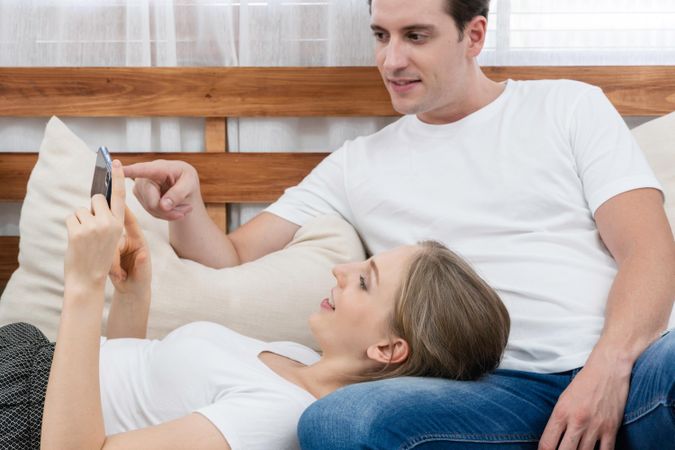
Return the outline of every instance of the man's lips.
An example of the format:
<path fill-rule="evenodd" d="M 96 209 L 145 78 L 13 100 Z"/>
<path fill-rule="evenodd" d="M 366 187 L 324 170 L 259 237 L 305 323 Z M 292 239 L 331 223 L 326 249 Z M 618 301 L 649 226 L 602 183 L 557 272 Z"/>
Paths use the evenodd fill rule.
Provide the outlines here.
<path fill-rule="evenodd" d="M 415 88 L 422 80 L 416 79 L 387 79 L 388 84 L 390 88 L 394 91 L 398 93 L 404 93 L 409 91 Z"/>
<path fill-rule="evenodd" d="M 422 80 L 415 78 L 388 78 L 387 81 L 388 81 L 395 84 L 402 85 L 414 82 L 418 82 Z"/>

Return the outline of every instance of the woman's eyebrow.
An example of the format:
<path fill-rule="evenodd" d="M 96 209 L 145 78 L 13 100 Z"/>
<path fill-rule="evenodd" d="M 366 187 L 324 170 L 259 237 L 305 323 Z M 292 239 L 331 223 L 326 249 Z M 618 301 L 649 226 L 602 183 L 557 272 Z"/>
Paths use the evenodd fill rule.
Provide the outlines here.
<path fill-rule="evenodd" d="M 375 276 L 374 279 L 375 279 L 377 284 L 379 284 L 379 271 L 378 267 L 372 258 L 369 260 L 370 266 L 370 267 Z"/>

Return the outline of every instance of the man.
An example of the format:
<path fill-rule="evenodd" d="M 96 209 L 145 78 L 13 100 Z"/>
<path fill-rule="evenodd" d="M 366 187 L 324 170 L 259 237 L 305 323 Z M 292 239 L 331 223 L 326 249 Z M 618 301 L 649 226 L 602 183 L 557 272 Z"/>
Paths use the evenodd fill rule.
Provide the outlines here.
<path fill-rule="evenodd" d="M 283 247 L 308 217 L 335 210 L 356 226 L 370 253 L 426 238 L 437 238 L 470 260 L 479 273 L 499 292 L 511 314 L 512 332 L 500 370 L 477 382 L 409 378 L 367 383 L 346 388 L 316 402 L 304 414 L 298 430 L 302 447 L 319 449 L 374 448 L 474 449 L 488 447 L 558 449 L 629 448 L 669 448 L 674 433 L 675 338 L 663 335 L 675 296 L 675 245 L 663 208 L 660 187 L 621 119 L 598 88 L 570 81 L 494 82 L 485 77 L 476 62 L 485 40 L 489 0 L 372 0 L 371 11 L 377 64 L 396 110 L 406 116 L 376 134 L 349 142 L 326 158 L 306 179 L 255 218 L 226 237 L 209 220 L 200 197 L 196 172 L 184 163 L 157 162 L 128 167 L 127 176 L 138 177 L 135 192 L 148 211 L 171 221 L 171 242 L 180 255 L 219 268 L 246 262 Z"/>

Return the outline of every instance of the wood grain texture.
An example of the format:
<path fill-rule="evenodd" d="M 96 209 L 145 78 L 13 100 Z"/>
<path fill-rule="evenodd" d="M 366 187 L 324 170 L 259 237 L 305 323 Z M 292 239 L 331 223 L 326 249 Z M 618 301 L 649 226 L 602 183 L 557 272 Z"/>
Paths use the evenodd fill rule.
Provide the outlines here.
<path fill-rule="evenodd" d="M 11 236 L 0 236 L 0 292 L 2 292 L 8 280 L 13 272 L 18 266 L 19 237 Z"/>
<path fill-rule="evenodd" d="M 675 66 L 549 66 L 545 67 L 484 67 L 487 76 L 497 81 L 508 79 L 521 80 L 546 79 L 571 79 L 581 81 L 601 87 L 610 100 L 622 115 L 631 116 L 658 116 L 666 114 L 675 110 Z"/>
<path fill-rule="evenodd" d="M 31 172 L 37 161 L 37 153 L 0 153 L 0 178 L 1 182 L 0 189 L 0 202 L 4 201 L 13 202 L 22 201 L 26 193 L 26 186 Z"/>
<path fill-rule="evenodd" d="M 169 68 L 0 68 L 0 116 L 24 116 L 43 117 L 52 115 L 97 117 L 184 116 L 206 117 L 317 116 L 396 116 L 376 67 L 277 67 L 197 68 L 191 67 Z M 495 80 L 512 79 L 574 79 L 601 86 L 621 114 L 656 116 L 675 110 L 675 66 L 577 66 L 533 67 L 484 67 L 486 74 Z"/>
<path fill-rule="evenodd" d="M 205 119 L 205 152 L 223 152 L 227 151 L 227 137 L 226 118 L 214 118 L 210 117 Z"/>
<path fill-rule="evenodd" d="M 208 153 L 221 153 L 227 151 L 227 123 L 225 118 L 206 118 L 205 125 L 205 151 Z M 207 213 L 212 220 L 223 232 L 227 234 L 227 204 L 217 204 L 207 203 L 206 206 Z"/>
<path fill-rule="evenodd" d="M 311 68 L 280 67 L 276 68 L 205 68 L 184 67 L 180 68 L 0 68 L 0 116 L 79 116 L 100 117 L 121 116 L 125 117 L 148 116 L 246 117 L 265 116 L 344 116 L 395 115 L 376 69 L 367 67 Z"/>
<path fill-rule="evenodd" d="M 186 161 L 191 164 L 198 170 L 203 198 L 206 203 L 267 203 L 276 200 L 287 187 L 298 184 L 328 153 L 180 153 L 116 153 L 112 155 L 126 164 L 157 159 L 178 159 Z M 1 153 L 0 158 L 0 179 L 2 183 L 0 190 L 0 201 L 21 201 L 25 197 L 27 181 L 31 171 L 37 160 L 37 153 Z"/>

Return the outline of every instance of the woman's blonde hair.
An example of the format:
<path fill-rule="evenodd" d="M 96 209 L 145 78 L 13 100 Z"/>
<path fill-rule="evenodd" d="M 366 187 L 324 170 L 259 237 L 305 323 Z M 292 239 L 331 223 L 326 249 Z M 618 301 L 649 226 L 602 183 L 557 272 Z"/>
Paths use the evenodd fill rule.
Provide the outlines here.
<path fill-rule="evenodd" d="M 496 292 L 460 257 L 436 241 L 424 241 L 419 244 L 421 248 L 412 258 L 407 272 L 399 288 L 391 323 L 391 333 L 407 341 L 410 351 L 408 358 L 398 365 L 390 364 L 377 372 L 366 375 L 367 380 L 373 380 L 401 376 L 420 376 L 441 377 L 459 380 L 474 380 L 497 367 L 507 343 L 510 327 L 510 320 L 507 310 Z"/>

